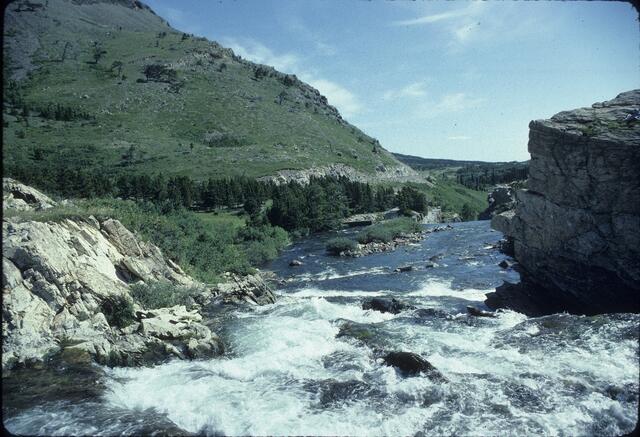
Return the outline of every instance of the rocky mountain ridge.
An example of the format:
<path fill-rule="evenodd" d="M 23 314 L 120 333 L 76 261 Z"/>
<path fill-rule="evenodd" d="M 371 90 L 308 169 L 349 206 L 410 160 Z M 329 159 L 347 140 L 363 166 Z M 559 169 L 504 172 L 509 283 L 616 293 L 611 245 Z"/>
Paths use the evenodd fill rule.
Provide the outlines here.
<path fill-rule="evenodd" d="M 58 221 L 21 220 L 16 217 L 3 218 L 3 329 L 2 369 L 7 370 L 13 367 L 41 363 L 53 354 L 60 353 L 63 358 L 73 361 L 95 361 L 110 365 L 136 365 L 159 362 L 173 356 L 183 359 L 218 355 L 223 352 L 223 341 L 203 322 L 203 308 L 212 302 L 261 304 L 275 302 L 275 296 L 259 276 L 238 277 L 231 275 L 229 282 L 212 286 L 197 282 L 184 273 L 180 267 L 164 256 L 156 246 L 140 240 L 118 221 L 111 219 L 65 219 Z M 131 297 L 131 287 L 135 284 L 151 285 L 159 282 L 168 283 L 178 288 L 190 288 L 198 291 L 189 305 L 177 305 L 167 308 L 144 308 Z M 3 205 L 6 210 L 35 211 L 56 208 L 56 202 L 36 190 L 9 179 L 3 179 Z M 123 314 L 132 319 L 126 325 L 110 320 Z M 129 301 L 130 307 L 122 303 Z"/>
<path fill-rule="evenodd" d="M 508 284 L 488 296 L 487 305 L 494 307 L 506 306 L 517 310 L 534 314 L 565 310 L 578 313 L 594 314 L 608 312 L 640 312 L 640 177 L 640 122 L 628 116 L 640 106 L 640 89 L 622 93 L 612 100 L 595 104 L 591 107 L 562 112 L 549 119 L 530 122 L 529 149 L 531 159 L 528 189 L 518 191 L 515 210 L 499 214 L 492 219 L 492 226 L 506 235 L 511 243 L 514 255 L 523 269 L 523 284 L 517 287 Z"/>

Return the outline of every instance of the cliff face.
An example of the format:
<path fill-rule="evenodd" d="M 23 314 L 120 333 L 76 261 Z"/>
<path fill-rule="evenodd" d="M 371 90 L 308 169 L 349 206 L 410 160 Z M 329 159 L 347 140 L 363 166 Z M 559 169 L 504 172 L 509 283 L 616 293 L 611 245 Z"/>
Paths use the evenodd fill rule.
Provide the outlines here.
<path fill-rule="evenodd" d="M 615 99 L 572 111 L 561 112 L 550 119 L 531 122 L 528 148 L 531 155 L 530 174 L 528 189 L 518 191 L 516 210 L 493 217 L 492 226 L 506 235 L 512 242 L 514 255 L 524 270 L 524 280 L 534 285 L 540 292 L 528 292 L 538 313 L 562 309 L 580 313 L 640 312 L 640 120 L 625 120 L 640 104 L 640 89 L 620 94 Z M 513 287 L 504 287 L 488 297 L 487 305 L 526 308 L 513 293 Z"/>
<path fill-rule="evenodd" d="M 117 220 L 89 218 L 41 221 L 31 220 L 29 215 L 11 214 L 12 210 L 34 214 L 39 211 L 55 211 L 57 203 L 36 190 L 6 178 L 3 182 L 3 237 L 2 370 L 17 366 L 35 364 L 56 353 L 71 361 L 95 361 L 111 365 L 137 365 L 162 361 L 170 357 L 193 358 L 217 355 L 224 349 L 220 338 L 203 323 L 203 307 L 213 300 L 227 302 L 272 303 L 275 297 L 259 277 L 240 278 L 232 276 L 229 283 L 211 287 L 193 280 L 154 245 L 140 240 Z M 131 297 L 132 284 L 151 285 L 159 281 L 172 284 L 177 289 L 193 289 L 193 298 L 189 308 L 179 304 L 168 308 L 145 308 Z M 128 308 L 121 308 L 120 313 L 128 311 L 129 321 L 125 324 L 114 321 L 115 307 L 124 298 L 133 304 Z"/>

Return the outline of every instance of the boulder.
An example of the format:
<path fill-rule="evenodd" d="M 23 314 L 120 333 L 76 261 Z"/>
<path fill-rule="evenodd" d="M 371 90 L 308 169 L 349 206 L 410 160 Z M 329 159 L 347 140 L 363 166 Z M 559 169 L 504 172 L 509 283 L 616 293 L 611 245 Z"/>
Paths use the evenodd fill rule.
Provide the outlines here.
<path fill-rule="evenodd" d="M 216 299 L 224 303 L 231 304 L 248 303 L 254 305 L 263 305 L 275 303 L 276 296 L 260 274 L 241 276 L 233 274 L 228 274 L 226 283 L 217 284 L 214 288 L 214 292 Z"/>
<path fill-rule="evenodd" d="M 362 307 L 363 310 L 371 310 L 378 311 L 384 313 L 388 313 L 397 314 L 404 310 L 411 309 L 412 307 L 394 298 L 381 298 L 377 297 L 375 298 L 368 299 L 363 302 Z"/>
<path fill-rule="evenodd" d="M 484 317 L 495 318 L 496 316 L 493 312 L 484 311 L 472 306 L 467 306 L 466 308 L 467 312 L 470 316 L 479 317 Z"/>
<path fill-rule="evenodd" d="M 295 260 L 290 261 L 289 265 L 290 267 L 301 266 L 304 264 L 303 262 L 297 259 L 293 259 Z"/>
<path fill-rule="evenodd" d="M 409 376 L 414 376 L 423 373 L 430 379 L 441 382 L 445 382 L 446 378 L 432 365 L 426 360 L 417 354 L 409 352 L 389 352 L 384 358 L 385 364 L 396 368 L 403 374 Z"/>
<path fill-rule="evenodd" d="M 413 266 L 402 266 L 395 269 L 394 272 L 408 272 L 413 270 Z"/>

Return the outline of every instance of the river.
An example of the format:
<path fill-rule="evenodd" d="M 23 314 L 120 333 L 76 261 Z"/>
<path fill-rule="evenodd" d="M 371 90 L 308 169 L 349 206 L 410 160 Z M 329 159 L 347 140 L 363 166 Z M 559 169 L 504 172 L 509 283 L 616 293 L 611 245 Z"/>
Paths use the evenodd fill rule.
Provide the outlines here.
<path fill-rule="evenodd" d="M 52 376 L 25 372 L 21 378 L 8 379 L 3 394 L 3 422 L 10 432 L 33 435 L 191 433 L 218 435 L 616 435 L 632 431 L 638 415 L 639 334 L 640 316 L 629 313 L 589 317 L 560 314 L 532 319 L 512 311 L 499 312 L 494 319 L 466 315 L 468 304 L 484 310 L 484 295 L 505 281 L 518 282 L 517 272 L 497 266 L 506 257 L 493 247 L 502 235 L 490 229 L 487 221 L 454 224 L 452 230 L 431 233 L 419 244 L 402 247 L 395 251 L 358 258 L 336 258 L 325 255 L 324 246 L 329 234 L 298 241 L 267 267 L 287 281 L 277 289 L 278 303 L 261 307 L 237 307 L 216 313 L 209 323 L 224 338 L 227 350 L 223 358 L 201 361 L 173 361 L 152 368 L 95 368 L 95 374 L 62 369 Z M 423 375 L 406 377 L 383 363 L 381 356 L 387 351 L 409 351 L 422 355 L 445 376 L 448 382 L 434 381 Z M 415 307 L 394 315 L 361 309 L 362 301 L 373 296 L 394 297 Z M 394 273 L 395 267 L 413 265 L 412 272 Z M 302 259 L 303 266 L 288 267 L 291 259 Z"/>

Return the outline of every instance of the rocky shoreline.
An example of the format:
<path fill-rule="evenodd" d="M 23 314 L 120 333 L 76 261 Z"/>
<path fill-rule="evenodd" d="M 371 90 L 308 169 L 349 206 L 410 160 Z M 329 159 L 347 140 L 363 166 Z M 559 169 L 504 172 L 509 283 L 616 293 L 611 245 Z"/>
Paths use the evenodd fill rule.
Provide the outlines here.
<path fill-rule="evenodd" d="M 365 256 L 377 253 L 387 252 L 396 250 L 398 247 L 407 245 L 416 244 L 423 240 L 429 233 L 445 231 L 453 228 L 451 225 L 446 225 L 415 233 L 405 234 L 400 235 L 387 242 L 376 242 L 376 241 L 364 244 L 358 243 L 356 250 L 348 250 L 340 252 L 337 256 L 350 257 L 358 257 Z"/>
<path fill-rule="evenodd" d="M 223 340 L 208 327 L 203 319 L 203 309 L 212 303 L 261 305 L 275 302 L 275 295 L 260 275 L 227 275 L 227 282 L 214 285 L 203 284 L 186 275 L 179 266 L 164 256 L 158 247 L 140 240 L 117 220 L 92 217 L 51 221 L 37 221 L 11 216 L 3 219 L 3 323 L 2 372 L 18 367 L 40 366 L 54 355 L 69 363 L 88 363 L 93 361 L 112 366 L 134 366 L 160 363 L 168 358 L 191 359 L 220 355 L 224 350 Z M 132 297 L 131 288 L 135 285 L 152 285 L 161 282 L 177 287 L 197 290 L 189 304 L 162 308 L 145 308 Z M 56 207 L 56 202 L 36 190 L 9 179 L 3 179 L 3 210 L 40 211 Z"/>

